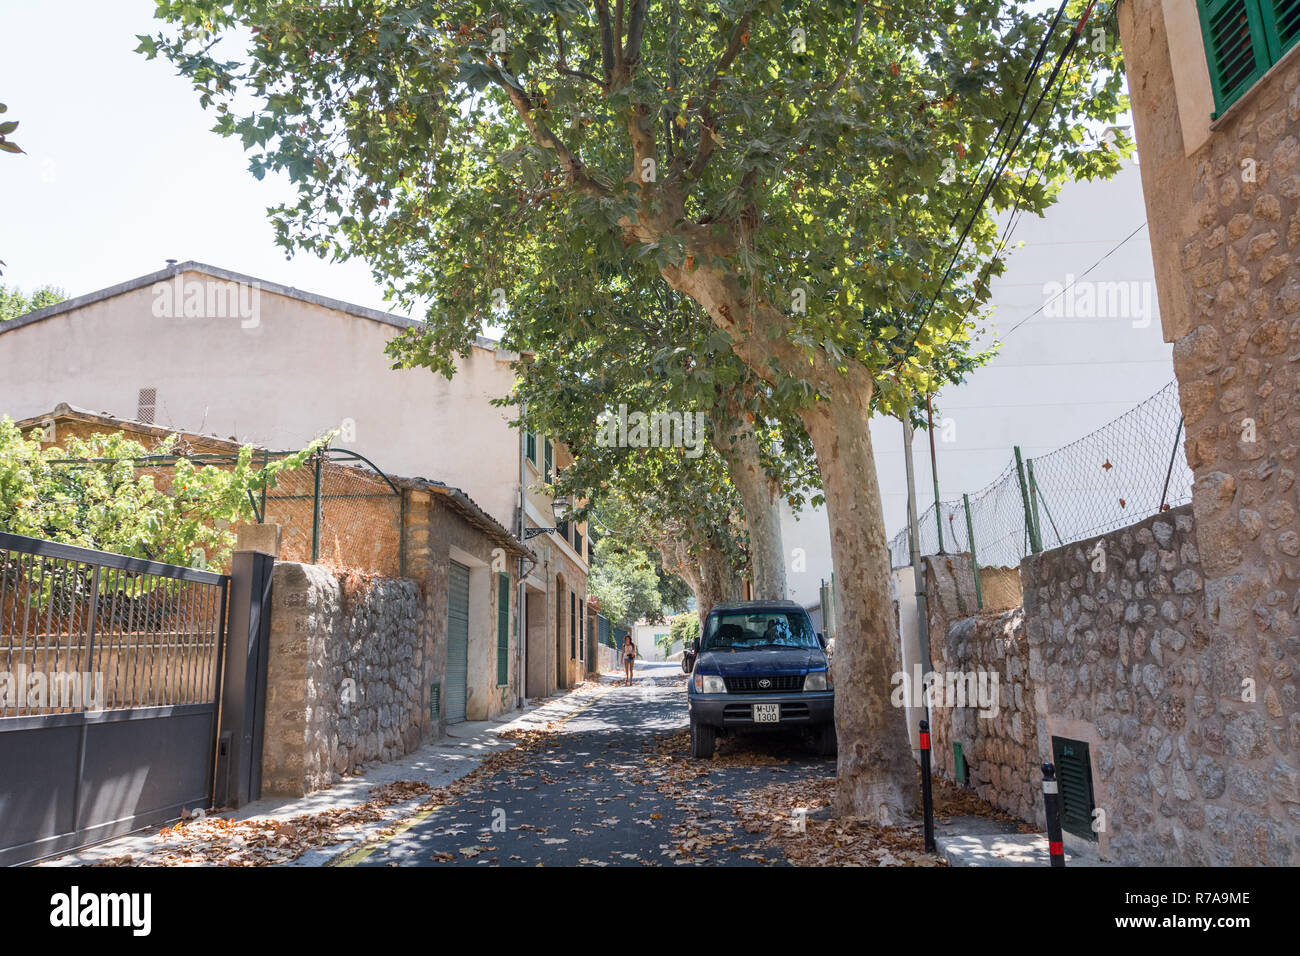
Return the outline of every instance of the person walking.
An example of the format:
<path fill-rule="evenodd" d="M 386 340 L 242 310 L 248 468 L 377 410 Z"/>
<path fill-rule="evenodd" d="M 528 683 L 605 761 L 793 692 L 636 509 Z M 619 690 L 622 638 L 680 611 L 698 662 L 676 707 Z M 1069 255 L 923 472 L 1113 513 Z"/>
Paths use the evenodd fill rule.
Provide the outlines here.
<path fill-rule="evenodd" d="M 634 642 L 630 633 L 626 634 L 622 648 L 624 666 L 626 678 L 625 683 L 630 686 L 633 680 L 633 673 L 636 656 L 636 647 Z"/>

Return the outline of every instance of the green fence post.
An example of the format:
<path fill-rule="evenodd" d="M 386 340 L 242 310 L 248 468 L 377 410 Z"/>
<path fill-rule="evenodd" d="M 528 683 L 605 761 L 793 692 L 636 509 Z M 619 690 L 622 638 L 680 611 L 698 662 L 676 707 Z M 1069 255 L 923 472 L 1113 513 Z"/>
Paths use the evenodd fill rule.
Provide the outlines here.
<path fill-rule="evenodd" d="M 939 487 L 937 476 L 937 459 L 934 440 L 934 431 L 932 409 L 932 397 L 927 394 L 927 425 L 932 471 L 932 477 L 938 544 L 938 553 L 944 553 L 944 545 Z"/>
<path fill-rule="evenodd" d="M 1020 447 L 1015 445 L 1014 452 L 1018 479 L 1022 496 L 1026 527 L 1031 551 L 1035 554 L 1041 552 L 1042 547 L 1031 506 L 1029 489 Z"/>
<path fill-rule="evenodd" d="M 1033 526 L 1037 541 L 1038 551 L 1042 551 L 1042 543 L 1041 520 L 1038 505 L 1038 492 L 1034 478 L 1033 463 L 1032 459 L 1025 459 L 1025 465 L 1027 473 L 1029 493 L 1032 512 Z"/>
<path fill-rule="evenodd" d="M 1030 460 L 1028 470 L 1028 477 L 1036 502 L 1041 502 L 1043 510 L 1047 516 L 1055 534 L 1058 540 L 1058 546 L 1063 546 L 1064 542 L 1051 514 L 1047 504 L 1046 500 L 1036 482 L 1032 462 Z"/>
<path fill-rule="evenodd" d="M 978 608 L 983 609 L 982 585 L 980 577 L 980 570 L 976 554 L 976 545 L 973 532 L 973 524 L 968 494 L 963 493 L 963 498 L 970 551 L 971 556 Z"/>
<path fill-rule="evenodd" d="M 264 450 L 262 457 L 262 465 L 263 473 L 261 476 L 262 480 L 261 495 L 261 512 L 259 518 L 259 523 L 265 523 L 266 515 L 267 492 L 265 471 L 269 465 L 269 451 Z"/>
<path fill-rule="evenodd" d="M 316 452 L 314 467 L 313 523 L 312 538 L 312 564 L 317 563 L 319 558 L 320 538 L 322 515 L 322 503 L 321 499 L 322 483 L 322 452 Z"/>
<path fill-rule="evenodd" d="M 1158 512 L 1165 510 L 1165 504 L 1173 467 L 1179 447 L 1179 440 L 1181 436 L 1184 425 L 1184 419 L 1181 415 L 1176 433 L 1159 506 Z"/>

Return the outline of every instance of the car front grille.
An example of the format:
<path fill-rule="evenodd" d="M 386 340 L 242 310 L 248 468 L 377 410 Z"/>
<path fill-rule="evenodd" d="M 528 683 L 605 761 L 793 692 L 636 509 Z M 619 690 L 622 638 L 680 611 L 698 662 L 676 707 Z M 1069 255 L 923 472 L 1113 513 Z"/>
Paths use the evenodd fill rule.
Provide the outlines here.
<path fill-rule="evenodd" d="M 759 693 L 798 692 L 803 689 L 804 675 L 781 675 L 779 676 L 760 676 L 728 677 L 724 678 L 726 688 L 729 693 Z"/>

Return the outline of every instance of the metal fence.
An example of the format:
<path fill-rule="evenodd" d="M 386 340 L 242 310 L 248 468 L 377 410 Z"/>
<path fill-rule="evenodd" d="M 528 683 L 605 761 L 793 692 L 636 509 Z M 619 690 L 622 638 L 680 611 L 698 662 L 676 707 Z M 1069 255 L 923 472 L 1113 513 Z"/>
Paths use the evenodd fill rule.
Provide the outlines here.
<path fill-rule="evenodd" d="M 6 679 L 0 698 L 0 718 L 210 703 L 216 694 L 227 587 L 223 575 L 96 552 L 0 533 L 0 660 Z"/>
<path fill-rule="evenodd" d="M 1024 459 L 1016 448 L 1003 472 L 986 487 L 957 499 L 933 503 L 918 519 L 920 554 L 969 552 L 982 566 L 1017 566 L 1026 555 L 1120 529 L 1158 512 L 1190 501 L 1193 477 L 1183 452 L 1184 434 L 1176 381 L 1170 383 L 1123 415 L 1073 443 L 1033 459 Z M 891 564 L 896 568 L 910 564 L 910 531 L 905 526 L 890 541 Z"/>
<path fill-rule="evenodd" d="M 403 527 L 400 490 L 392 479 L 362 455 L 349 449 L 326 447 L 299 468 L 278 473 L 274 486 L 248 496 L 255 522 L 280 524 L 282 537 L 279 556 L 282 560 L 328 564 L 392 576 L 400 576 Z M 183 458 L 198 466 L 232 467 L 238 462 L 238 453 L 196 453 L 141 456 L 133 460 L 138 474 L 153 476 L 160 490 L 169 487 L 177 462 Z M 264 450 L 254 452 L 253 467 L 265 467 L 294 453 Z M 117 462 L 110 459 L 68 459 L 54 462 L 63 467 L 113 466 Z"/>
<path fill-rule="evenodd" d="M 274 522 L 282 527 L 280 559 L 316 563 L 322 562 L 394 576 L 400 575 L 403 527 L 400 489 L 379 468 L 358 453 L 346 449 L 328 448 L 312 458 L 304 467 L 279 474 L 275 487 L 268 490 L 254 506 L 259 523 Z"/>

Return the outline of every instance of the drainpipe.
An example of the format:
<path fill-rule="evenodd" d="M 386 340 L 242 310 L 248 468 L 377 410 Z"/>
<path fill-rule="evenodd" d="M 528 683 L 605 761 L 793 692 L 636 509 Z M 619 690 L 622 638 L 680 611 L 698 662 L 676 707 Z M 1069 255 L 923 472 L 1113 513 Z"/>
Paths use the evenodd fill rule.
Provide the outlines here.
<path fill-rule="evenodd" d="M 521 556 L 517 562 L 517 598 L 516 627 L 518 637 L 517 708 L 522 708 L 526 699 L 527 652 L 526 647 L 527 631 L 526 613 L 525 558 Z M 526 546 L 525 530 L 526 526 L 526 427 L 521 427 L 519 438 L 519 501 L 518 540 Z M 525 404 L 521 403 L 521 424 L 524 420 Z"/>

